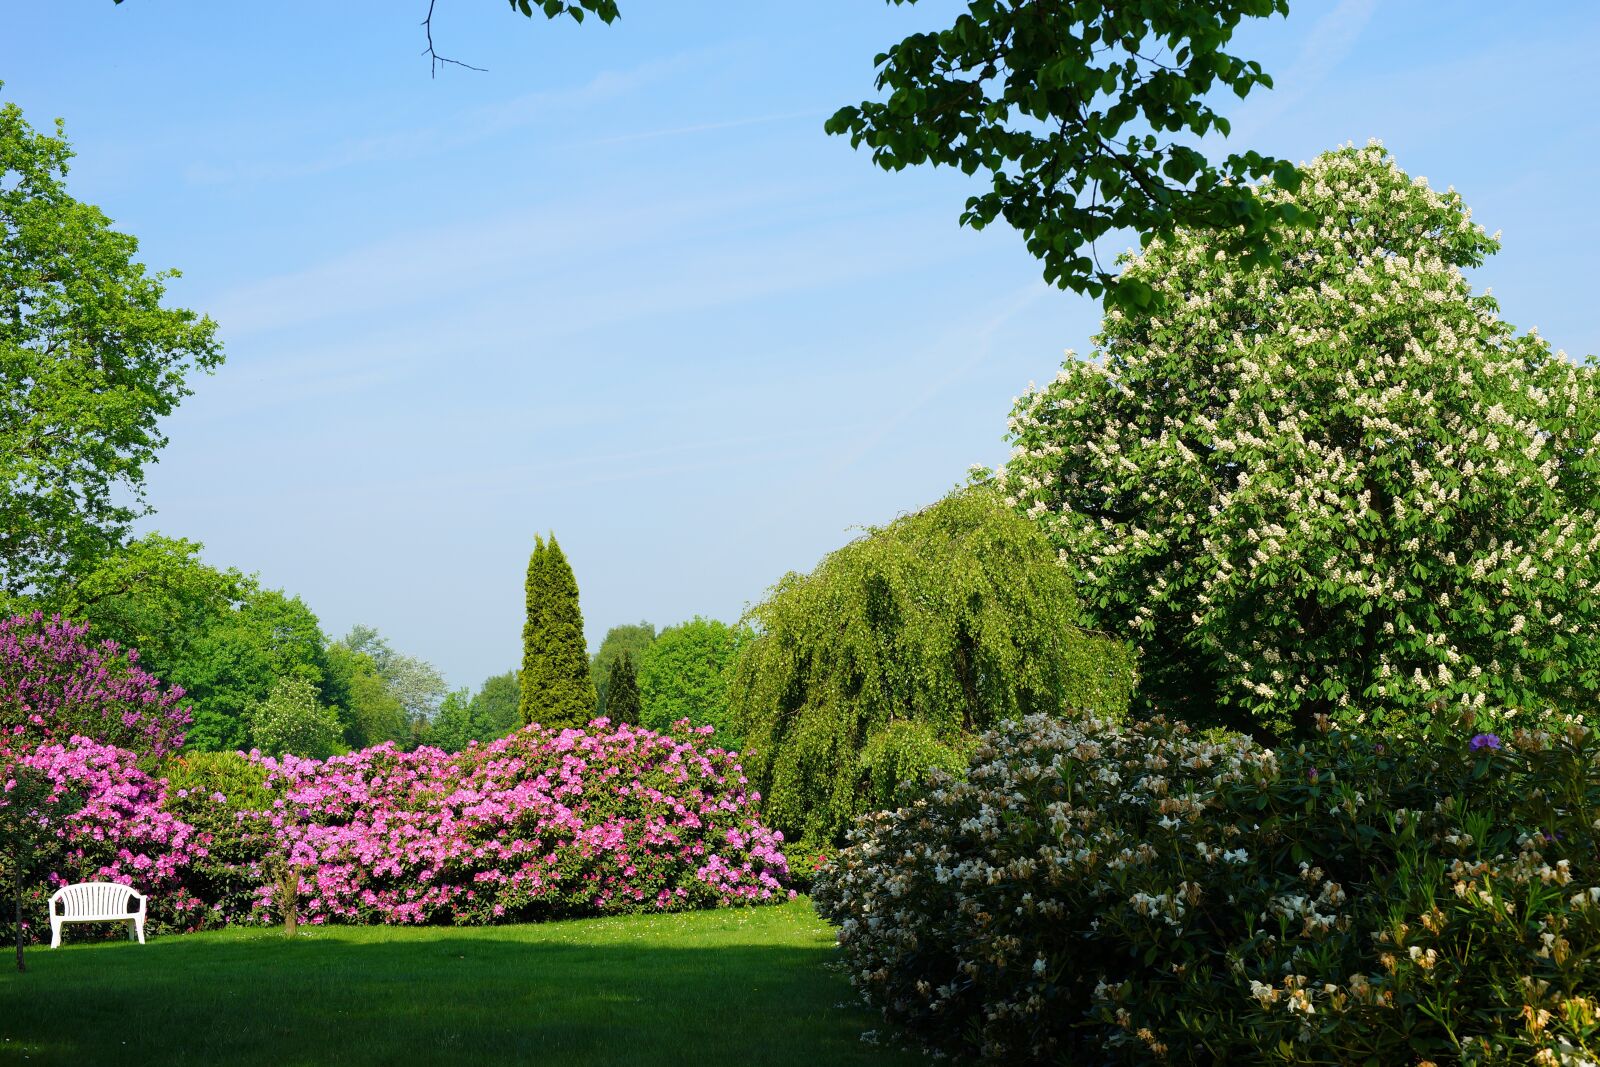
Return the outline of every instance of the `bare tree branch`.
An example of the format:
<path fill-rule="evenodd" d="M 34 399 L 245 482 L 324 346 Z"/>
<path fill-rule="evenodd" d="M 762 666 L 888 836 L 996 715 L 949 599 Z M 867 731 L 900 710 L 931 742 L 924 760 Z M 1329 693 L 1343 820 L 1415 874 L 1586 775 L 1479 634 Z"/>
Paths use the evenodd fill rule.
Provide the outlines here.
<path fill-rule="evenodd" d="M 452 64 L 471 70 L 482 72 L 486 70 L 458 60 L 439 55 L 435 49 L 431 31 L 431 26 L 436 0 L 429 0 L 427 13 L 422 23 L 428 45 L 422 54 L 428 56 L 430 60 L 430 77 L 436 77 L 439 66 L 443 64 Z"/>

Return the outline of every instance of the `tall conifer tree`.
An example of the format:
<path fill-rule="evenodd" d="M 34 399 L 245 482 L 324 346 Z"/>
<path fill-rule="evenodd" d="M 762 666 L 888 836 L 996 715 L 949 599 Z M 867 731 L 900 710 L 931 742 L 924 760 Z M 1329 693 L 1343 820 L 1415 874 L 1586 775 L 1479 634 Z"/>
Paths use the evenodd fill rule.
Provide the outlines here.
<path fill-rule="evenodd" d="M 519 676 L 519 713 L 523 722 L 528 723 L 537 720 L 538 696 L 547 686 L 542 653 L 545 643 L 543 620 L 543 605 L 548 598 L 545 587 L 543 564 L 546 550 L 542 536 L 536 535 L 536 543 L 529 560 L 525 582 L 525 621 L 523 631 L 523 648 L 522 669 Z"/>
<path fill-rule="evenodd" d="M 523 720 L 551 727 L 582 726 L 590 719 L 597 698 L 590 672 L 576 579 L 553 534 L 547 542 L 539 538 L 530 561 L 527 583 L 527 619 L 524 630 L 524 653 L 520 706 Z"/>
<path fill-rule="evenodd" d="M 607 684 L 604 714 L 615 723 L 638 725 L 641 720 L 641 702 L 634 664 L 629 653 L 625 652 L 612 661 Z"/>

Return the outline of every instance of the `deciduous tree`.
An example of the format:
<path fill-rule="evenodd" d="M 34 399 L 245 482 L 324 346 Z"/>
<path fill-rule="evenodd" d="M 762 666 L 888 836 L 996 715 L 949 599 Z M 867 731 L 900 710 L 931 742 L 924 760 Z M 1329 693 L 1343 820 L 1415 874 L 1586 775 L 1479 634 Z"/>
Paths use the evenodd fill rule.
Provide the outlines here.
<path fill-rule="evenodd" d="M 186 309 L 164 307 L 165 285 L 177 272 L 151 272 L 137 260 L 137 239 L 118 231 L 98 208 L 72 198 L 65 183 L 71 152 L 58 123 L 55 137 L 33 130 L 13 103 L 0 104 L 0 595 L 40 594 L 109 553 L 124 537 L 132 520 L 148 511 L 144 501 L 145 469 L 167 441 L 158 424 L 191 392 L 186 379 L 195 370 L 211 370 L 223 360 L 213 321 Z"/>
<path fill-rule="evenodd" d="M 675 720 L 687 718 L 693 725 L 714 727 L 713 744 L 738 749 L 742 735 L 729 709 L 728 677 L 742 642 L 749 634 L 745 628 L 698 616 L 689 621 L 664 629 L 642 653 L 637 671 L 642 724 L 663 731 Z"/>
<path fill-rule="evenodd" d="M 1216 247 L 1205 231 L 1185 230 L 1151 244 L 1125 271 L 1164 294 L 1164 310 L 1151 316 L 1109 312 L 1093 359 L 1070 358 L 1055 381 L 1022 397 L 1011 419 L 1016 454 L 999 481 L 1014 503 L 1042 524 L 1083 593 L 1086 617 L 1140 645 L 1143 703 L 1200 721 L 1222 721 L 1275 734 L 1310 729 L 1319 713 L 1393 724 L 1449 706 L 1463 712 L 1595 707 L 1600 671 L 1600 368 L 1565 358 L 1534 333 L 1519 333 L 1463 275 L 1498 248 L 1457 195 L 1407 176 L 1380 146 L 1326 153 L 1308 167 L 1298 193 L 1267 185 L 1264 202 L 1299 205 L 1322 223 L 1294 233 L 1276 261 L 1257 265 Z"/>
<path fill-rule="evenodd" d="M 737 659 L 728 695 L 746 742 L 743 764 L 771 822 L 805 847 L 831 847 L 858 814 L 889 802 L 898 783 L 918 779 L 933 765 L 959 772 L 978 733 L 1002 720 L 1033 713 L 1118 715 L 1126 709 L 1132 684 L 1132 654 L 1127 645 L 1079 628 L 1079 605 L 1069 574 L 1056 563 L 1055 549 L 1037 527 L 986 490 L 964 491 L 867 534 L 825 558 L 809 575 L 789 574 L 748 614 L 757 631 Z"/>

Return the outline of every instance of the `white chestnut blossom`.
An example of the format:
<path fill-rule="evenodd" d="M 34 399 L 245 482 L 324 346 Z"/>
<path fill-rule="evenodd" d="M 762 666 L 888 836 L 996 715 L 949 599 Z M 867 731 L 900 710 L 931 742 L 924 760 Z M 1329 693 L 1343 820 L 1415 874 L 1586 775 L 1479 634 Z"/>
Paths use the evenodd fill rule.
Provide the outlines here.
<path fill-rule="evenodd" d="M 1441 709 L 1534 711 L 1593 703 L 1600 682 L 1600 367 L 1555 353 L 1536 332 L 1518 333 L 1462 274 L 1498 247 L 1453 191 L 1439 192 L 1403 173 L 1380 146 L 1328 152 L 1308 165 L 1295 200 L 1312 222 L 1285 235 L 1275 262 L 1254 266 L 1216 250 L 1206 234 L 1179 232 L 1129 259 L 1125 271 L 1153 286 L 1161 303 L 1149 315 L 1109 314 L 1090 358 L 1070 357 L 1056 379 L 1021 396 L 1009 421 L 1015 456 L 996 477 L 1004 494 L 1044 525 L 1082 586 L 1090 623 L 1139 645 L 1145 699 L 1174 713 L 1305 727 L 1317 713 L 1408 717 Z M 1266 201 L 1291 200 L 1291 193 L 1267 186 Z"/>

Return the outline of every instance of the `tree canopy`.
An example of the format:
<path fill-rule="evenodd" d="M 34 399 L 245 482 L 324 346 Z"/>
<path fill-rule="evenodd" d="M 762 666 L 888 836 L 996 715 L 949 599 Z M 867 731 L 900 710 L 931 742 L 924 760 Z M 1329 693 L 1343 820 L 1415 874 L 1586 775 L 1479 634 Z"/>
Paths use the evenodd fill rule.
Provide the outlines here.
<path fill-rule="evenodd" d="M 731 678 L 730 702 L 745 739 L 744 765 L 754 788 L 763 793 L 765 813 L 790 839 L 829 847 L 855 816 L 889 801 L 898 782 L 919 778 L 931 765 L 959 771 L 978 732 L 1002 720 L 1032 713 L 1118 715 L 1126 709 L 1132 684 L 1132 655 L 1127 645 L 1080 629 L 1072 580 L 1041 531 L 986 490 L 963 491 L 867 534 L 828 556 L 809 575 L 787 574 L 749 614 L 757 633 L 742 649 Z"/>
<path fill-rule="evenodd" d="M 1125 269 L 1165 295 L 1164 310 L 1151 316 L 1108 312 L 1093 359 L 1070 358 L 1055 381 L 1022 397 L 1011 419 L 1016 454 L 999 481 L 1016 506 L 1039 520 L 1084 591 L 1087 618 L 1139 643 L 1144 703 L 1192 719 L 1279 731 L 1310 728 L 1318 714 L 1392 721 L 1451 706 L 1468 712 L 1594 706 L 1600 675 L 1600 370 L 1565 358 L 1534 333 L 1519 334 L 1462 274 L 1498 248 L 1457 195 L 1408 176 L 1376 145 L 1326 153 L 1308 167 L 1298 193 L 1267 185 L 1264 201 L 1298 204 L 1321 224 L 1294 232 L 1277 261 L 1257 265 L 1218 249 L 1204 231 L 1186 230 L 1152 244 Z"/>
<path fill-rule="evenodd" d="M 1229 121 L 1210 101 L 1221 90 L 1241 98 L 1273 83 L 1259 64 L 1226 50 L 1243 20 L 1288 14 L 1289 0 L 974 0 L 943 30 L 912 34 L 874 58 L 882 98 L 840 108 L 824 128 L 870 149 L 874 163 L 892 172 L 920 164 L 956 167 L 969 176 L 983 171 L 989 188 L 967 199 L 959 222 L 979 229 L 1001 218 L 1020 232 L 1050 283 L 1130 308 L 1147 307 L 1158 295 L 1141 277 L 1121 276 L 1098 260 L 1094 242 L 1122 230 L 1146 237 L 1170 235 L 1177 227 L 1209 229 L 1218 242 L 1257 260 L 1270 254 L 1280 228 L 1299 219 L 1294 203 L 1261 201 L 1249 183 L 1269 175 L 1286 188 L 1296 180 L 1293 164 L 1246 149 L 1214 160 L 1196 145 L 1206 135 L 1230 133 Z M 528 17 L 617 20 L 617 0 L 509 0 L 510 9 Z M 441 64 L 472 65 L 440 55 L 433 43 L 434 0 L 428 0 L 423 19 L 426 55 L 435 74 Z M 908 7 L 917 0 L 887 0 Z"/>
<path fill-rule="evenodd" d="M 614 723 L 640 725 L 642 720 L 641 700 L 632 653 L 624 652 L 613 660 L 609 673 L 605 710 L 604 715 Z"/>
<path fill-rule="evenodd" d="M 474 696 L 463 688 L 447 695 L 441 705 L 425 736 L 426 743 L 452 752 L 464 749 L 471 741 L 486 742 L 502 736 L 521 726 L 518 710 L 517 676 L 515 671 L 487 678 Z"/>
<path fill-rule="evenodd" d="M 645 650 L 655 640 L 656 630 L 653 624 L 642 621 L 636 624 L 623 624 L 611 627 L 606 633 L 591 662 L 591 674 L 597 689 L 597 714 L 604 714 L 611 671 L 616 660 L 625 655 L 630 655 L 636 670 Z"/>
<path fill-rule="evenodd" d="M 877 57 L 877 87 L 886 98 L 840 109 L 825 128 L 871 150 L 873 162 L 890 171 L 925 163 L 987 174 L 990 188 L 968 199 L 959 221 L 980 229 L 1000 217 L 1020 232 L 1050 283 L 1133 308 L 1149 305 L 1154 292 L 1142 277 L 1117 275 L 1093 256 L 1094 241 L 1120 229 L 1148 238 L 1182 227 L 1210 230 L 1215 240 L 1257 259 L 1270 253 L 1274 227 L 1299 217 L 1292 203 L 1262 201 L 1247 182 L 1270 174 L 1286 186 L 1296 181 L 1293 164 L 1245 150 L 1215 162 L 1183 139 L 1229 132 L 1229 121 L 1206 100 L 1216 89 L 1242 96 L 1273 83 L 1258 64 L 1224 51 L 1242 19 L 1288 13 L 1288 0 L 971 0 L 965 12 L 943 31 L 912 34 Z"/>
<path fill-rule="evenodd" d="M 71 151 L 57 122 L 56 137 L 33 130 L 15 104 L 0 103 L 0 595 L 47 593 L 61 579 L 103 557 L 122 541 L 132 520 L 145 513 L 144 471 L 167 441 L 158 424 L 191 391 L 185 380 L 194 369 L 211 370 L 223 360 L 214 322 L 186 309 L 164 307 L 165 285 L 177 272 L 151 272 L 137 260 L 137 239 L 115 230 L 100 209 L 69 196 L 65 183 Z"/>
<path fill-rule="evenodd" d="M 675 721 L 686 717 L 694 726 L 710 725 L 716 730 L 711 742 L 726 748 L 739 748 L 742 736 L 728 709 L 728 678 L 741 644 L 749 634 L 744 628 L 697 616 L 690 621 L 664 629 L 641 655 L 637 670 L 642 724 L 663 731 Z"/>
<path fill-rule="evenodd" d="M 357 623 L 338 643 L 350 651 L 369 660 L 387 698 L 399 705 L 404 725 L 401 736 L 393 739 L 414 741 L 422 736 L 448 691 L 446 680 L 431 663 L 397 651 L 375 627 Z"/>

